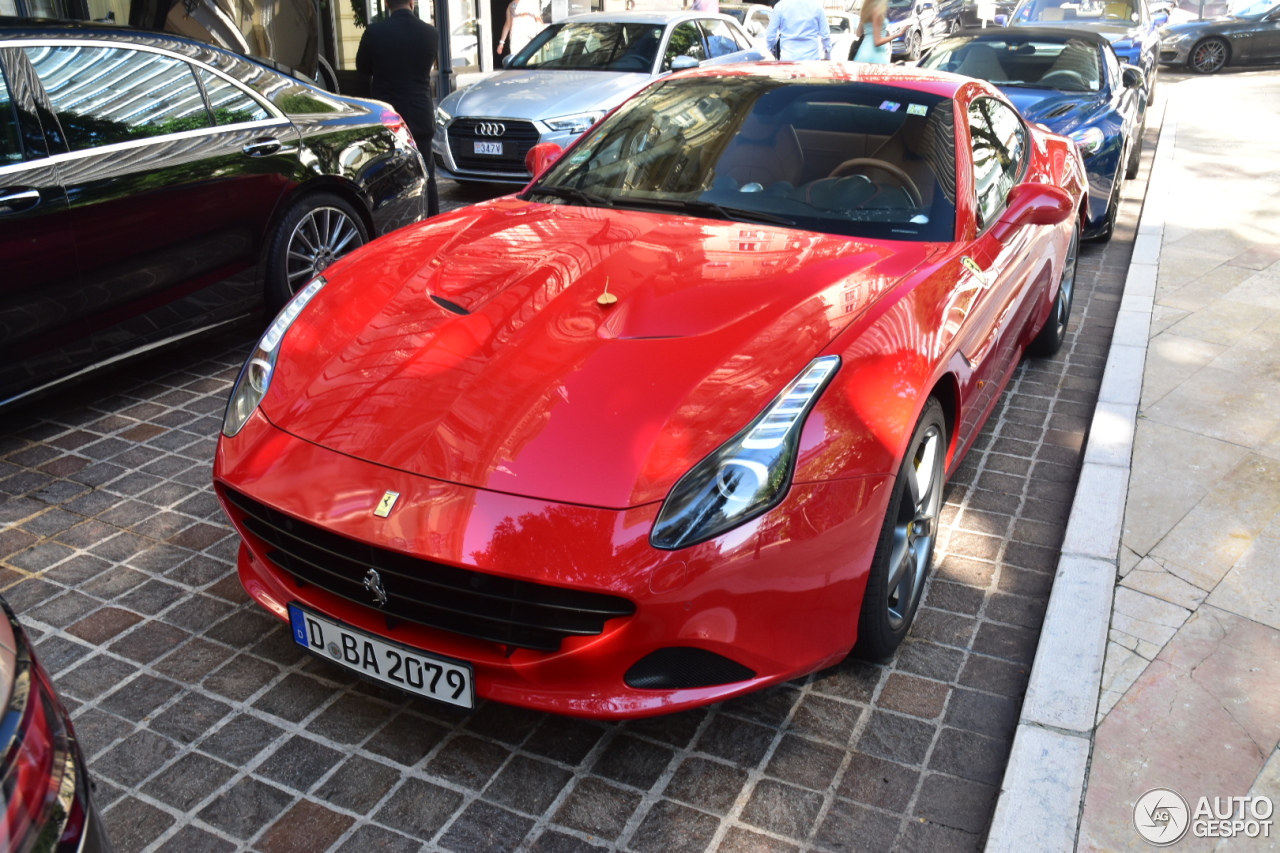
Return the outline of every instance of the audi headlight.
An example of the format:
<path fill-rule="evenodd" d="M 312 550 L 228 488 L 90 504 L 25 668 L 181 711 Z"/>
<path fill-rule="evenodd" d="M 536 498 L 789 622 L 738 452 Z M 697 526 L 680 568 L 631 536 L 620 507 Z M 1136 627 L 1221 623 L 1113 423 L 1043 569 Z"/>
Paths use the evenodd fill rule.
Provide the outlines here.
<path fill-rule="evenodd" d="M 1090 127 L 1070 133 L 1070 137 L 1075 143 L 1082 155 L 1089 156 L 1097 152 L 1103 145 L 1105 141 L 1105 136 L 1101 130 L 1095 127 Z"/>
<path fill-rule="evenodd" d="M 665 550 L 684 548 L 719 535 L 775 507 L 785 496 L 791 481 L 803 422 L 841 363 L 838 355 L 815 358 L 764 410 L 740 432 L 682 476 L 664 502 L 649 538 L 653 547 Z"/>
<path fill-rule="evenodd" d="M 543 121 L 552 130 L 558 132 L 566 132 L 572 134 L 582 134 L 604 115 L 606 111 L 593 111 Z"/>
<path fill-rule="evenodd" d="M 297 293 L 276 317 L 261 338 L 240 372 L 232 391 L 224 417 L 223 434 L 229 438 L 237 435 L 267 393 L 275 367 L 280 345 L 289 329 L 305 307 L 326 283 L 324 277 L 317 277 Z"/>
<path fill-rule="evenodd" d="M 452 120 L 452 116 L 441 107 L 436 107 L 435 112 L 435 119 L 437 126 L 443 128 Z"/>

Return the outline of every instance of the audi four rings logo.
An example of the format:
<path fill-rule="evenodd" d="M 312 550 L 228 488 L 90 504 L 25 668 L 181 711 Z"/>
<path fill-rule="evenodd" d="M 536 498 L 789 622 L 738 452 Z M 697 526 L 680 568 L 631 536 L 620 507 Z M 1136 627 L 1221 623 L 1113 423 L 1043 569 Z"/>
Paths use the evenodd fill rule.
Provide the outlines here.
<path fill-rule="evenodd" d="M 494 137 L 505 135 L 505 125 L 497 122 L 483 122 L 478 124 L 477 131 L 478 135 Z"/>

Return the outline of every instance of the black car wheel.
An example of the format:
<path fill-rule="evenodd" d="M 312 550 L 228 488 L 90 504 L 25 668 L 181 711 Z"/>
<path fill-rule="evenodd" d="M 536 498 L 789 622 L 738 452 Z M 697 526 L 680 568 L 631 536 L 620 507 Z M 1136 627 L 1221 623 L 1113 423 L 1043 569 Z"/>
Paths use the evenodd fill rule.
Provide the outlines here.
<path fill-rule="evenodd" d="M 1118 171 L 1115 179 L 1112 193 L 1107 208 L 1103 227 L 1100 231 L 1093 235 L 1091 239 L 1097 242 L 1107 242 L 1112 238 L 1118 216 L 1118 210 L 1120 202 L 1121 186 L 1121 175 Z"/>
<path fill-rule="evenodd" d="M 1057 353 L 1065 340 L 1070 317 L 1075 284 L 1080 237 L 1079 225 L 1073 225 L 1071 241 L 1064 263 L 1058 291 L 1050 316 L 1045 325 L 1028 347 L 1028 354 L 1035 357 L 1049 357 Z"/>
<path fill-rule="evenodd" d="M 1141 153 L 1143 147 L 1145 128 L 1145 118 L 1143 123 L 1136 131 L 1130 145 L 1129 155 L 1126 164 L 1125 178 L 1131 180 L 1137 178 L 1140 168 Z"/>
<path fill-rule="evenodd" d="M 1214 74 L 1227 64 L 1230 54 L 1230 47 L 1224 40 L 1217 38 L 1209 38 L 1195 45 L 1190 52 L 1189 61 L 1189 66 L 1192 71 L 1202 74 Z"/>
<path fill-rule="evenodd" d="M 930 398 L 913 433 L 890 495 L 888 510 L 874 556 L 860 613 L 856 651 L 859 656 L 874 660 L 882 660 L 892 655 L 905 637 L 919 604 L 932 559 L 944 486 L 945 457 L 948 444 L 942 407 L 936 399 Z"/>
<path fill-rule="evenodd" d="M 278 226 L 269 248 L 266 275 L 266 297 L 270 308 L 277 311 L 302 287 L 341 256 L 365 244 L 369 238 L 364 222 L 348 202 L 330 193 L 317 193 L 304 198 L 295 203 Z"/>

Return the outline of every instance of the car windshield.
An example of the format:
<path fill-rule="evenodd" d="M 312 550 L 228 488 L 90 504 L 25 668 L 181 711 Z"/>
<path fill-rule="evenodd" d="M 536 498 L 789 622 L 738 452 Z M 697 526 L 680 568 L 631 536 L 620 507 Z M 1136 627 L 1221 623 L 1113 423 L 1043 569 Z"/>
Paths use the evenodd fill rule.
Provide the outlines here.
<path fill-rule="evenodd" d="M 648 72 L 652 70 L 664 29 L 661 24 L 598 22 L 567 22 L 548 26 L 514 57 L 510 67 L 525 69 L 561 69 Z"/>
<path fill-rule="evenodd" d="M 853 82 L 700 76 L 667 80 L 624 105 L 554 164 L 524 198 L 555 203 L 673 212 L 720 219 L 775 224 L 834 234 L 888 239 L 941 241 L 954 239 L 955 165 L 954 120 L 951 99 L 886 85 Z"/>
<path fill-rule="evenodd" d="M 1258 2 L 1250 5 L 1234 13 L 1234 17 L 1245 19 L 1261 19 L 1274 10 L 1280 9 L 1280 5 L 1273 0 L 1263 0 L 1263 2 Z"/>
<path fill-rule="evenodd" d="M 1020 7 L 1015 14 L 1015 20 L 1021 23 L 1044 22 L 1048 23 L 1077 21 L 1081 23 L 1132 24 L 1141 20 L 1136 3 L 1142 0 L 1081 0 L 1077 2 L 1065 2 L 1061 0 L 1032 0 Z"/>
<path fill-rule="evenodd" d="M 1098 92 L 1101 87 L 1102 75 L 1100 50 L 1096 45 L 1079 38 L 1051 41 L 1010 36 L 1002 39 L 987 39 L 955 38 L 940 43 L 920 65 L 924 67 L 986 80 L 1000 86 L 1044 88 L 1068 92 Z"/>

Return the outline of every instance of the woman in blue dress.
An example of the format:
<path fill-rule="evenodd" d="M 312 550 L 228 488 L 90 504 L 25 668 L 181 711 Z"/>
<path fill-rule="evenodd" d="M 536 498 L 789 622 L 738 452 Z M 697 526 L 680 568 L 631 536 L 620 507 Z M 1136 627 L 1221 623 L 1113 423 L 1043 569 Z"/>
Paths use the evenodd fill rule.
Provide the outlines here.
<path fill-rule="evenodd" d="M 888 0 L 865 0 L 862 6 L 859 21 L 862 38 L 853 60 L 859 62 L 882 64 L 889 64 L 891 55 L 890 45 L 893 39 L 903 34 L 906 28 L 892 34 L 888 32 L 886 20 Z"/>

